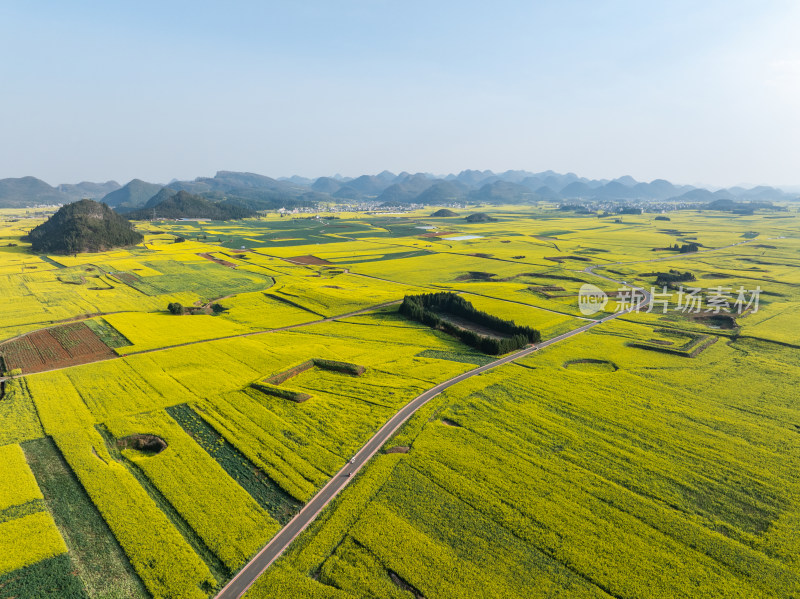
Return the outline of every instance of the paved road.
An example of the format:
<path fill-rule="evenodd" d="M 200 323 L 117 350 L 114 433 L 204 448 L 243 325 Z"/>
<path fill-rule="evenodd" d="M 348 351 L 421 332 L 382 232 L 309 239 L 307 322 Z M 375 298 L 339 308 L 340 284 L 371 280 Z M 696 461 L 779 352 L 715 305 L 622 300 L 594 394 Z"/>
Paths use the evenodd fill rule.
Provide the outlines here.
<path fill-rule="evenodd" d="M 135 351 L 119 356 L 105 357 L 95 361 L 104 361 L 137 354 L 158 352 L 180 347 L 221 340 L 265 334 L 325 323 L 366 313 L 387 306 L 400 303 L 398 300 L 343 314 L 289 326 L 200 340 L 146 350 Z M 593 269 L 622 264 L 630 264 L 690 258 L 707 253 L 726 249 L 748 243 L 755 240 L 746 240 L 729 245 L 693 253 L 666 256 L 648 260 L 629 262 L 620 262 L 587 266 L 583 271 L 599 278 L 618 283 L 622 282 L 594 272 Z M 75 317 L 49 323 L 48 328 L 62 322 L 69 322 L 87 319 L 96 316 L 119 313 L 121 312 L 109 312 Z M 27 373 L 19 376 L 28 376 L 72 367 L 59 367 L 34 373 Z M 367 275 L 358 275 L 366 277 L 394 283 L 398 282 Z M 0 376 L 0 383 L 13 378 L 18 376 Z M 11 339 L 4 340 L 2 344 L 18 338 L 35 331 L 30 331 Z M 568 314 L 544 308 L 538 308 L 560 314 Z M 582 331 L 583 327 L 575 330 Z M 544 347 L 543 343 L 540 347 Z"/>
<path fill-rule="evenodd" d="M 352 476 L 366 464 L 404 423 L 421 407 L 449 387 L 467 379 L 529 355 L 536 351 L 584 332 L 600 324 L 648 304 L 650 294 L 644 288 L 632 287 L 642 293 L 643 298 L 638 305 L 623 311 L 614 313 L 531 347 L 515 352 L 488 364 L 474 369 L 443 382 L 421 394 L 404 406 L 359 450 L 350 463 L 346 464 L 262 550 L 228 583 L 216 597 L 216 599 L 237 599 L 243 595 L 275 560 L 284 552 L 295 538 L 312 523 L 333 498 L 337 496 L 352 480 Z M 610 280 L 602 275 L 594 275 Z"/>
<path fill-rule="evenodd" d="M 327 317 L 321 319 L 277 328 L 255 331 L 199 340 L 144 350 L 133 351 L 128 353 L 90 360 L 75 365 L 63 366 L 11 376 L 0 376 L 0 383 L 13 378 L 18 378 L 80 366 L 84 364 L 117 359 L 124 357 L 164 351 L 180 347 L 195 345 L 216 341 L 267 334 L 331 322 L 363 314 L 369 313 L 384 307 L 399 304 L 403 300 L 396 300 L 372 306 L 343 314 Z"/>
<path fill-rule="evenodd" d="M 401 300 L 395 300 L 383 303 L 343 314 L 326 317 L 320 319 L 287 326 L 218 337 L 205 339 L 167 346 L 144 350 L 134 351 L 121 355 L 126 356 L 131 356 L 141 354 L 158 352 L 175 348 L 223 340 L 267 334 L 327 323 L 360 315 L 372 312 L 381 308 L 399 304 L 403 301 Z"/>

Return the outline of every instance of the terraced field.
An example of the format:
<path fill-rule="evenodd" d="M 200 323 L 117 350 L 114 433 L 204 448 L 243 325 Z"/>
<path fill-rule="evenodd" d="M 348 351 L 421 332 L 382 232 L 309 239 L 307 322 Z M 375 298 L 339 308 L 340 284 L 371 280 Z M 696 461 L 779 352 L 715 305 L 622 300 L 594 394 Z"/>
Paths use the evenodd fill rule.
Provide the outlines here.
<path fill-rule="evenodd" d="M 449 388 L 421 408 L 248 591 L 246 597 L 412 598 L 417 597 L 792 597 L 800 595 L 800 407 L 795 390 L 799 384 L 800 218 L 793 206 L 785 219 L 676 211 L 667 223 L 647 214 L 612 219 L 571 215 L 543 206 L 496 208 L 494 222 L 479 224 L 414 214 L 397 218 L 362 214 L 340 219 L 267 218 L 233 223 L 150 223 L 143 245 L 124 250 L 66 257 L 30 255 L 20 235 L 32 225 L 0 213 L 0 238 L 17 245 L 0 247 L 0 292 L 6 301 L 0 332 L 3 377 L 0 406 L 0 597 L 212 597 L 408 402 L 439 384 L 492 360 L 447 334 L 399 316 L 396 305 L 408 294 L 457 291 L 480 311 L 538 329 L 545 341 L 592 323 L 588 330 Z M 602 321 L 619 307 L 620 282 L 668 294 L 671 305 Z M 741 289 L 759 289 L 758 304 L 739 314 L 732 303 L 711 315 L 707 303 L 718 289 Z M 578 292 L 588 282 L 611 295 L 605 309 L 590 316 L 579 311 Z M 698 288 L 707 308 L 698 315 L 675 309 L 681 286 Z M 678 254 L 662 248 L 693 240 L 703 245 L 697 254 Z M 662 290 L 655 281 L 671 271 L 693 276 Z M 350 366 L 298 368 L 289 379 L 278 375 L 313 361 Z M 176 315 L 166 311 L 172 301 L 199 313 Z"/>

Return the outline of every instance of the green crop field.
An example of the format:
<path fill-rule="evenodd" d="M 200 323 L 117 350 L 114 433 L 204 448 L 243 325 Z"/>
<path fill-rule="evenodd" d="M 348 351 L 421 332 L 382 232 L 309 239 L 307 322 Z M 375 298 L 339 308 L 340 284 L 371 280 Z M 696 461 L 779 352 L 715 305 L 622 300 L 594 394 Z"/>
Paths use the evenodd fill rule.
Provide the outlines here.
<path fill-rule="evenodd" d="M 0 598 L 211 598 L 332 479 L 397 411 L 428 389 L 494 360 L 443 331 L 397 313 L 405 295 L 457 292 L 481 314 L 535 329 L 552 345 L 449 387 L 419 409 L 247 592 L 248 599 L 287 597 L 362 599 L 587 597 L 800 598 L 800 216 L 794 205 L 780 218 L 689 210 L 671 211 L 669 223 L 645 212 L 614 219 L 563 211 L 543 205 L 480 207 L 496 220 L 482 223 L 427 216 L 431 210 L 402 214 L 320 213 L 318 219 L 271 215 L 238 221 L 166 221 L 136 224 L 146 237 L 134 248 L 65 256 L 34 255 L 21 236 L 39 222 L 14 211 L 0 212 L 0 371 Z M 632 284 L 665 300 L 606 321 L 630 296 Z M 608 294 L 606 306 L 591 315 L 580 310 L 579 293 L 589 283 Z M 706 308 L 698 311 L 679 309 L 691 288 Z M 454 320 L 459 327 L 485 333 L 491 321 Z M 668 247 L 697 242 L 701 251 L 682 254 Z M 590 324 L 594 327 L 559 341 L 558 337 Z"/>

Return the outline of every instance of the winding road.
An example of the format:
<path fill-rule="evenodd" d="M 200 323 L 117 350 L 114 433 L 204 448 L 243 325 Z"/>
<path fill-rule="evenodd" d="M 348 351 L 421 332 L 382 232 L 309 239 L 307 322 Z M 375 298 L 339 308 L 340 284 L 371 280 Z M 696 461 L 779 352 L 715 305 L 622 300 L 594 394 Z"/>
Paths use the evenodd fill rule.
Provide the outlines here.
<path fill-rule="evenodd" d="M 325 507 L 348 485 L 355 475 L 380 449 L 405 422 L 421 407 L 448 388 L 462 381 L 527 356 L 539 350 L 587 331 L 600 324 L 648 305 L 650 301 L 650 293 L 643 288 L 629 285 L 642 294 L 642 298 L 637 304 L 599 319 L 530 347 L 521 350 L 447 380 L 424 392 L 403 406 L 357 453 L 303 508 L 217 595 L 215 599 L 237 599 L 243 596 L 246 592 L 265 571 L 318 516 Z M 622 282 L 588 271 L 592 275 L 621 284 Z"/>
<path fill-rule="evenodd" d="M 273 537 L 270 541 L 217 595 L 215 599 L 239 599 L 266 570 L 319 515 L 326 506 L 349 484 L 354 476 L 413 414 L 428 402 L 448 388 L 467 379 L 527 356 L 539 350 L 585 332 L 594 327 L 630 312 L 637 311 L 650 303 L 650 294 L 646 289 L 593 272 L 594 268 L 601 268 L 618 264 L 630 264 L 692 258 L 707 253 L 745 244 L 748 240 L 721 247 L 678 256 L 671 255 L 647 260 L 611 263 L 586 267 L 583 272 L 614 283 L 627 286 L 639 292 L 640 301 L 624 310 L 613 313 L 535 345 L 507 355 L 486 365 L 478 367 L 443 382 L 424 392 L 406 404 L 372 436 L 350 461 L 306 504 L 300 512 Z M 344 314 L 275 329 L 245 333 L 184 343 L 172 346 L 134 352 L 130 354 L 158 352 L 177 347 L 202 343 L 215 340 L 256 335 L 320 324 L 369 312 L 381 307 L 399 303 L 395 301 Z M 1 382 L 16 377 L 0 377 Z"/>

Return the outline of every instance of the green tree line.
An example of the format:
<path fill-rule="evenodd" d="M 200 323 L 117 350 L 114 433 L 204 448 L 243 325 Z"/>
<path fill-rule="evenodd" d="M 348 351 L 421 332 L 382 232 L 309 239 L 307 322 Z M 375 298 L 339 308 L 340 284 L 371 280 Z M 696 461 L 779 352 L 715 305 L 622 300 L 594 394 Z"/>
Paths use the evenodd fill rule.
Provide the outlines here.
<path fill-rule="evenodd" d="M 440 329 L 459 338 L 464 343 L 487 354 L 494 355 L 503 354 L 520 349 L 531 343 L 537 343 L 542 339 L 539 331 L 530 327 L 517 325 L 512 321 L 505 320 L 477 309 L 467 300 L 453 292 L 438 292 L 436 293 L 405 296 L 399 310 L 400 314 L 434 328 Z M 448 314 L 465 319 L 477 325 L 494 330 L 508 337 L 499 338 L 481 334 L 459 326 L 442 317 L 441 314 Z"/>

